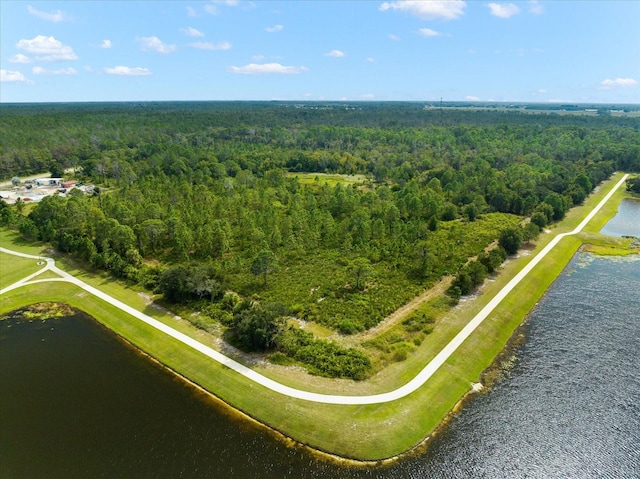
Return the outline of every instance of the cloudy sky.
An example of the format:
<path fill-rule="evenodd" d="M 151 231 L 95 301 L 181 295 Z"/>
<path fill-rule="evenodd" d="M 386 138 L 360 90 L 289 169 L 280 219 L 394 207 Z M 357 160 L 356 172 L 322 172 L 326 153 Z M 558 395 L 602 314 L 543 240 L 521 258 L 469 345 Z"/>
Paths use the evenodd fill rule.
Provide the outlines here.
<path fill-rule="evenodd" d="M 0 102 L 203 100 L 329 100 L 487 101 L 640 103 L 640 1 L 550 1 L 487 2 L 478 0 L 296 1 L 242 0 L 202 1 L 0 1 Z"/>

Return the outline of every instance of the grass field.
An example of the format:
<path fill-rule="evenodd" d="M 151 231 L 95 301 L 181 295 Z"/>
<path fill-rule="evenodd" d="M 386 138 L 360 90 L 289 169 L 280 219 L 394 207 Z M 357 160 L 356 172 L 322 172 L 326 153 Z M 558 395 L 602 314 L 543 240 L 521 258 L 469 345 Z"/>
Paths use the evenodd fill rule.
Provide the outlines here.
<path fill-rule="evenodd" d="M 4 253 L 0 253 L 0 271 L 2 272 L 0 275 L 0 290 L 10 285 L 24 277 L 37 271 L 42 268 L 42 265 L 38 265 L 36 260 L 12 256 Z"/>
<path fill-rule="evenodd" d="M 325 185 L 332 187 L 338 184 L 349 185 L 355 184 L 357 185 L 361 185 L 365 183 L 367 179 L 364 175 L 349 175 L 337 174 L 315 173 L 287 173 L 287 177 L 292 178 L 297 178 L 299 183 L 305 185 L 315 185 L 319 187 Z"/>
<path fill-rule="evenodd" d="M 348 406 L 319 404 L 283 397 L 237 375 L 227 368 L 205 357 L 70 284 L 62 283 L 41 283 L 20 288 L 2 295 L 0 313 L 42 301 L 60 301 L 84 311 L 165 365 L 214 394 L 229 404 L 297 441 L 338 456 L 373 461 L 398 455 L 421 443 L 443 420 L 503 348 L 529 311 L 559 274 L 582 243 L 582 238 L 573 236 L 564 239 L 517 287 L 494 311 L 431 379 L 415 392 L 399 400 L 388 403 L 362 406 Z M 322 392 L 364 395 L 392 390 L 404 384 L 416 374 L 556 233 L 571 231 L 620 178 L 619 174 L 606 182 L 579 207 L 571 210 L 564 221 L 554 227 L 551 234 L 543 234 L 531 254 L 507 261 L 494 281 L 486 283 L 480 295 L 475 300 L 463 302 L 438 322 L 437 327 L 405 361 L 394 363 L 364 383 L 313 377 L 295 370 L 260 364 L 254 368 L 267 376 L 294 387 Z M 141 294 L 106 276 L 89 274 L 58 257 L 58 266 L 138 309 L 209 345 L 214 345 L 213 339 L 184 320 L 177 319 L 170 313 L 150 306 Z M 2 285 L 37 270 L 28 263 L 2 255 Z M 595 234 L 614 213 L 625 192 L 619 191 L 587 227 L 587 233 Z M 11 233 L 1 231 L 0 245 L 32 254 L 42 254 L 42 246 L 28 246 Z"/>

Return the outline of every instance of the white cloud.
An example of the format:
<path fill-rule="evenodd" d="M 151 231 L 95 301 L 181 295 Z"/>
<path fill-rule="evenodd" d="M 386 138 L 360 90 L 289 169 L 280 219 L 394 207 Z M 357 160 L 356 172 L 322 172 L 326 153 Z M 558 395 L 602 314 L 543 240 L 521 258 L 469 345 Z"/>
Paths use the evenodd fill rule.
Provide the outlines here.
<path fill-rule="evenodd" d="M 501 18 L 508 18 L 519 13 L 520 11 L 519 7 L 514 4 L 510 3 L 506 4 L 490 3 L 487 5 L 490 10 L 492 15 Z"/>
<path fill-rule="evenodd" d="M 466 6 L 466 2 L 462 0 L 432 0 L 428 1 L 418 0 L 394 0 L 396 1 L 386 2 L 380 5 L 379 10 L 383 12 L 389 10 L 397 10 L 411 14 L 425 20 L 441 19 L 446 20 L 456 19 L 463 15 Z"/>
<path fill-rule="evenodd" d="M 117 66 L 112 68 L 104 68 L 104 71 L 108 74 L 112 75 L 125 76 L 145 76 L 153 74 L 148 68 L 136 67 Z"/>
<path fill-rule="evenodd" d="M 530 0 L 529 5 L 529 12 L 533 14 L 539 15 L 545 12 L 543 7 L 538 0 Z"/>
<path fill-rule="evenodd" d="M 99 48 L 108 49 L 112 48 L 112 44 L 111 40 L 107 39 L 104 39 L 99 46 Z"/>
<path fill-rule="evenodd" d="M 41 35 L 39 35 L 30 40 L 23 39 L 18 42 L 16 46 L 19 49 L 35 55 L 37 60 L 46 61 L 69 60 L 76 60 L 78 58 L 71 47 L 63 44 L 52 36 L 48 37 Z"/>
<path fill-rule="evenodd" d="M 174 45 L 168 44 L 163 43 L 157 36 L 152 36 L 150 37 L 143 37 L 137 39 L 140 44 L 143 51 L 154 51 L 159 53 L 166 54 L 170 53 L 176 50 L 178 48 Z"/>
<path fill-rule="evenodd" d="M 218 5 L 235 6 L 240 3 L 236 0 L 212 0 L 204 6 L 204 10 L 208 13 L 212 15 L 217 15 L 219 12 Z"/>
<path fill-rule="evenodd" d="M 367 57 L 366 60 L 366 62 L 371 63 L 375 63 L 375 58 L 371 57 Z"/>
<path fill-rule="evenodd" d="M 361 97 L 364 100 L 373 100 L 375 99 L 375 95 L 371 93 L 365 93 L 367 94 L 362 94 Z"/>
<path fill-rule="evenodd" d="M 17 54 L 12 57 L 9 58 L 9 62 L 12 63 L 17 63 L 24 64 L 31 63 L 31 59 L 25 55 L 21 54 Z"/>
<path fill-rule="evenodd" d="M 468 101 L 472 101 L 474 102 L 481 101 L 479 97 L 471 95 L 467 95 L 466 97 L 465 95 L 465 100 Z"/>
<path fill-rule="evenodd" d="M 334 49 L 334 50 L 331 51 L 325 54 L 324 56 L 332 57 L 337 58 L 342 58 L 346 56 L 346 53 L 342 51 Z"/>
<path fill-rule="evenodd" d="M 29 4 L 27 8 L 29 13 L 30 14 L 44 20 L 56 23 L 58 23 L 68 19 L 67 15 L 62 12 L 63 11 L 57 10 L 56 12 L 50 13 L 38 10 L 34 8 Z"/>
<path fill-rule="evenodd" d="M 267 32 L 272 33 L 278 32 L 283 30 L 283 25 L 273 25 L 275 26 L 268 27 L 265 29 Z"/>
<path fill-rule="evenodd" d="M 442 36 L 442 33 L 439 32 L 428 28 L 422 28 L 419 30 L 419 34 L 424 37 L 433 37 Z"/>
<path fill-rule="evenodd" d="M 180 31 L 188 36 L 193 37 L 200 38 L 206 36 L 202 32 L 192 27 L 188 27 L 186 28 L 181 28 Z"/>
<path fill-rule="evenodd" d="M 607 89 L 618 87 L 632 87 L 638 85 L 638 83 L 635 79 L 631 78 L 617 78 L 614 80 L 610 79 L 606 79 L 601 82 L 601 86 Z"/>
<path fill-rule="evenodd" d="M 209 42 L 198 42 L 190 43 L 189 46 L 199 49 L 206 50 L 230 50 L 232 47 L 231 43 L 224 41 L 216 44 Z"/>
<path fill-rule="evenodd" d="M 390 39 L 394 41 L 399 41 L 402 39 L 396 35 L 392 34 L 390 34 L 388 35 L 389 39 Z"/>
<path fill-rule="evenodd" d="M 272 74 L 299 74 L 309 69 L 303 66 L 298 67 L 294 66 L 285 66 L 278 63 L 257 64 L 253 63 L 242 67 L 231 66 L 228 70 L 233 73 L 249 75 Z"/>
<path fill-rule="evenodd" d="M 27 83 L 28 81 L 24 75 L 21 72 L 2 69 L 0 69 L 0 83 Z"/>
<path fill-rule="evenodd" d="M 198 16 L 196 11 L 193 7 L 189 6 L 186 7 L 188 17 L 196 17 Z"/>
<path fill-rule="evenodd" d="M 76 75 L 77 71 L 73 68 L 69 67 L 56 70 L 48 70 L 42 67 L 37 66 L 32 68 L 32 72 L 37 75 Z"/>

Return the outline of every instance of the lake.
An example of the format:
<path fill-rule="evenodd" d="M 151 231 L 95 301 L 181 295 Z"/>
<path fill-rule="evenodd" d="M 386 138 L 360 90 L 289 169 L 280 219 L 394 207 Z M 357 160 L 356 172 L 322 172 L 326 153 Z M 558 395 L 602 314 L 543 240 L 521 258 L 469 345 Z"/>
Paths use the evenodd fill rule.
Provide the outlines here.
<path fill-rule="evenodd" d="M 621 237 L 622 236 L 629 236 L 640 237 L 640 200 L 626 198 L 621 201 L 618 211 L 615 216 L 601 229 L 600 233 L 605 235 Z"/>
<path fill-rule="evenodd" d="M 289 444 L 166 370 L 81 312 L 61 319 L 31 320 L 18 313 L 0 323 L 0 477 L 7 478 L 178 478 L 507 478 L 637 478 L 640 464 L 640 257 L 597 257 L 578 252 L 531 313 L 518 333 L 525 339 L 512 352 L 500 380 L 485 393 L 475 394 L 426 448 L 383 467 L 346 467 L 318 457 L 304 448 Z"/>

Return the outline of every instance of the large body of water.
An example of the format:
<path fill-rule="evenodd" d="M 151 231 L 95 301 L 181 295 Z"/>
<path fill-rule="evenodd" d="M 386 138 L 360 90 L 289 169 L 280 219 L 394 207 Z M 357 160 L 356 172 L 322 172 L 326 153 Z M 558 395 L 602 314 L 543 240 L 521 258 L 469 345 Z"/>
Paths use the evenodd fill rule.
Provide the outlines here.
<path fill-rule="evenodd" d="M 288 478 L 605 478 L 628 479 L 640 476 L 640 258 L 602 258 L 578 253 L 532 312 L 521 332 L 526 340 L 514 352 L 515 361 L 502 379 L 489 392 L 475 395 L 424 451 L 387 466 L 358 468 L 341 466 L 319 458 L 300 447 L 290 447 L 261 426 L 241 418 L 148 359 L 87 316 L 80 314 L 57 320 L 30 321 L 20 316 L 0 321 L 0 477 L 5 478 Z"/>

